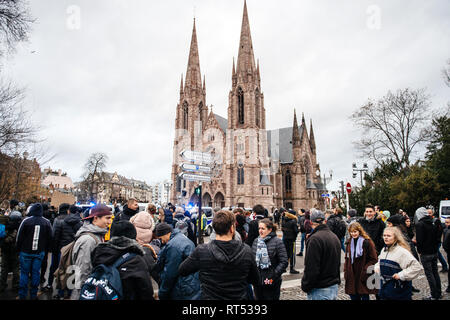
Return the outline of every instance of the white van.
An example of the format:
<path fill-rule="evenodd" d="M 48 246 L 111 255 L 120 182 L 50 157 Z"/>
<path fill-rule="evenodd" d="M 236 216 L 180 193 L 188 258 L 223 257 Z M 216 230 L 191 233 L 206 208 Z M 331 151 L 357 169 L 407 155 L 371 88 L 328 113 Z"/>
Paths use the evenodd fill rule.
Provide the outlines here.
<path fill-rule="evenodd" d="M 440 200 L 439 211 L 439 215 L 442 223 L 445 223 L 445 219 L 448 217 L 450 217 L 450 200 L 442 200 L 441 202 Z"/>

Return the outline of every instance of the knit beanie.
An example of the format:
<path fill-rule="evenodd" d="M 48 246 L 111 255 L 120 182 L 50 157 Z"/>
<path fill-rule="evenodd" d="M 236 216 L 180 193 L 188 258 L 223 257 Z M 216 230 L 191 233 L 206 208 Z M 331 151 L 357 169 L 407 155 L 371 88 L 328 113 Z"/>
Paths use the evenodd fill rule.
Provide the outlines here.
<path fill-rule="evenodd" d="M 121 220 L 112 224 L 111 229 L 111 238 L 113 237 L 117 237 L 122 236 L 135 240 L 137 235 L 137 232 L 135 226 L 130 222 L 125 220 Z"/>
<path fill-rule="evenodd" d="M 156 237 L 160 237 L 172 232 L 173 230 L 172 226 L 164 222 L 163 223 L 159 223 L 155 228 L 155 233 Z"/>

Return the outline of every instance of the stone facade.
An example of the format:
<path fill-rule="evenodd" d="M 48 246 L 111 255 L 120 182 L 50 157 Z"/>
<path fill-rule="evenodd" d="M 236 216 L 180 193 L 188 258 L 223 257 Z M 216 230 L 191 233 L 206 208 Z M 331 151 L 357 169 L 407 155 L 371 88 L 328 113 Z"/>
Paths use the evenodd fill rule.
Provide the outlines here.
<path fill-rule="evenodd" d="M 261 88 L 260 66 L 255 61 L 246 3 L 245 2 L 237 64 L 233 61 L 231 87 L 229 94 L 228 118 L 226 119 L 212 112 L 206 104 L 206 88 L 205 79 L 201 75 L 195 20 L 193 29 L 186 77 L 181 79 L 179 102 L 177 106 L 175 125 L 176 130 L 173 151 L 171 203 L 186 203 L 194 200 L 194 189 L 199 183 L 180 180 L 179 176 L 182 171 L 180 166 L 184 161 L 179 154 L 184 150 L 192 150 L 212 153 L 215 158 L 212 182 L 202 184 L 203 193 L 202 198 L 203 206 L 222 207 L 238 206 L 248 208 L 260 203 L 271 211 L 282 206 L 295 209 L 317 207 L 325 207 L 321 195 L 325 188 L 320 177 L 320 168 L 317 162 L 315 140 L 311 121 L 309 136 L 304 117 L 299 127 L 295 110 L 293 126 L 274 130 L 266 130 L 266 115 L 264 103 L 264 94 Z"/>

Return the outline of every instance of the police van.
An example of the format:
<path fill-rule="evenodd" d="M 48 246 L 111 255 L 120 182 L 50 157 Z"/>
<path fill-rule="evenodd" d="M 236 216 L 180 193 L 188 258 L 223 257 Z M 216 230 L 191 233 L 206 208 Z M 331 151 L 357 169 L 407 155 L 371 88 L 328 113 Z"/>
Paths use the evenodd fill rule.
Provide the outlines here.
<path fill-rule="evenodd" d="M 442 200 L 441 202 L 440 200 L 439 211 L 439 215 L 442 223 L 445 223 L 445 219 L 448 217 L 450 217 L 450 200 Z"/>

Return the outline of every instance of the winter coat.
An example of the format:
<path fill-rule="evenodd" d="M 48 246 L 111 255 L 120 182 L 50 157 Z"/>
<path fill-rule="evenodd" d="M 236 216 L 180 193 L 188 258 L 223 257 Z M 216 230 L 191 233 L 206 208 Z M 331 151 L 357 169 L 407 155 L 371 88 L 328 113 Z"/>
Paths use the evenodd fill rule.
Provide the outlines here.
<path fill-rule="evenodd" d="M 357 222 L 361 224 L 361 225 L 365 231 L 370 237 L 374 243 L 376 248 L 378 254 L 381 251 L 384 246 L 383 234 L 385 226 L 386 226 L 384 222 L 380 219 L 375 218 L 371 220 L 367 219 L 363 217 L 357 220 Z"/>
<path fill-rule="evenodd" d="M 304 257 L 304 272 L 301 286 L 303 291 L 308 293 L 315 288 L 325 288 L 336 284 L 340 284 L 341 245 L 340 241 L 337 237 L 324 223 L 315 228 L 306 241 L 306 253 Z"/>
<path fill-rule="evenodd" d="M 198 271 L 201 284 L 202 300 L 248 300 L 248 284 L 256 285 L 258 281 L 258 270 L 251 250 L 249 246 L 236 240 L 226 241 L 213 240 L 207 244 L 200 244 L 189 257 L 180 265 L 179 270 L 180 275 L 186 276 Z"/>
<path fill-rule="evenodd" d="M 49 220 L 43 217 L 43 213 L 38 211 L 34 211 L 32 215 L 26 218 L 22 221 L 17 233 L 16 246 L 18 252 L 23 252 L 31 254 L 37 254 L 41 252 L 47 252 L 51 249 L 52 237 L 52 227 Z"/>
<path fill-rule="evenodd" d="M 422 265 L 420 264 L 408 250 L 398 245 L 395 245 L 391 247 L 384 247 L 378 258 L 378 262 L 375 266 L 375 272 L 381 275 L 381 286 L 379 292 L 379 297 L 383 300 L 411 300 L 412 292 L 412 280 L 416 278 L 423 269 Z M 401 280 L 396 280 L 391 277 L 397 273 Z"/>
<path fill-rule="evenodd" d="M 286 212 L 284 217 L 283 218 L 282 224 L 283 240 L 288 241 L 295 241 L 299 232 L 298 226 L 297 223 L 297 217 L 294 215 L 290 213 Z"/>
<path fill-rule="evenodd" d="M 53 240 L 54 248 L 54 252 L 59 253 L 62 247 L 63 247 L 70 243 L 75 239 L 75 235 L 82 225 L 81 216 L 77 213 L 72 213 L 65 216 L 60 222 L 56 222 L 59 220 L 58 217 L 55 219 L 54 224 L 55 226 Z"/>
<path fill-rule="evenodd" d="M 98 244 L 104 242 L 104 236 L 108 230 L 99 227 L 93 224 L 86 220 L 77 232 L 75 236 L 77 239 L 74 245 L 72 256 L 72 260 L 74 264 L 79 268 L 79 283 L 82 285 L 88 277 L 92 269 L 92 264 L 91 255 L 95 248 Z M 72 300 L 78 300 L 79 296 L 79 290 L 73 290 L 72 295 Z M 90 235 L 88 233 L 94 234 L 95 239 Z"/>
<path fill-rule="evenodd" d="M 93 267 L 102 264 L 111 265 L 121 257 L 124 253 L 133 253 L 137 255 L 132 258 L 123 264 L 118 268 L 122 283 L 123 295 L 123 300 L 153 300 L 153 289 L 148 265 L 144 257 L 146 254 L 137 241 L 121 236 L 119 237 L 112 237 L 108 242 L 100 243 L 94 250 L 92 254 L 92 263 Z"/>
<path fill-rule="evenodd" d="M 329 227 L 331 231 L 337 235 L 339 239 L 345 237 L 346 229 L 347 231 L 347 226 L 341 215 L 332 214 L 328 219 L 326 224 Z M 342 233 L 344 234 L 339 234 L 341 223 L 344 227 L 345 225 L 345 231 Z"/>
<path fill-rule="evenodd" d="M 148 212 L 142 211 L 130 218 L 130 222 L 135 226 L 137 233 L 136 240 L 141 244 L 148 244 L 151 242 L 153 233 L 154 226 L 153 224 L 154 222 L 152 217 Z"/>
<path fill-rule="evenodd" d="M 288 258 L 285 245 L 282 240 L 278 238 L 275 232 L 272 232 L 268 235 L 272 238 L 269 238 L 267 236 L 265 240 L 266 244 L 271 266 L 274 270 L 274 282 L 278 283 L 282 281 L 281 276 L 285 272 L 288 265 Z M 252 250 L 253 257 L 256 259 L 256 255 L 257 249 L 258 239 L 255 239 L 253 243 Z"/>
<path fill-rule="evenodd" d="M 437 254 L 442 233 L 439 232 L 438 229 L 433 221 L 432 217 L 427 215 L 419 220 L 419 221 L 416 225 L 416 234 L 417 250 L 420 255 L 426 255 Z"/>
<path fill-rule="evenodd" d="M 378 262 L 378 258 L 375 247 L 372 241 L 365 239 L 363 243 L 363 255 L 354 259 L 352 265 L 351 260 L 351 242 L 355 240 L 351 238 L 346 247 L 344 269 L 345 289 L 345 293 L 351 295 L 373 294 L 377 294 L 377 290 L 374 288 L 369 289 L 367 286 L 367 279 L 373 274 L 373 268 L 369 274 L 368 269 L 373 266 Z"/>
<path fill-rule="evenodd" d="M 126 204 L 123 208 L 122 212 L 115 216 L 113 223 L 118 221 L 123 220 L 129 221 L 135 214 L 139 213 L 139 208 L 135 210 L 130 209 Z"/>
<path fill-rule="evenodd" d="M 450 256 L 450 230 L 448 226 L 444 231 L 444 233 L 442 245 L 448 256 L 449 254 Z"/>
<path fill-rule="evenodd" d="M 53 221 L 52 230 L 53 230 L 52 239 L 53 239 L 52 244 L 51 252 L 54 253 L 58 253 L 60 249 L 59 244 L 55 240 L 57 233 L 59 238 L 62 230 L 62 227 L 64 220 L 68 215 L 69 214 L 58 214 Z"/>
<path fill-rule="evenodd" d="M 7 252 L 11 254 L 15 254 L 17 252 L 16 247 L 16 239 L 18 230 L 23 219 L 20 213 L 16 211 L 12 211 L 9 216 L 0 215 L 0 224 L 5 224 L 5 232 L 6 234 L 4 238 L 0 240 L 0 250 L 3 254 Z"/>
<path fill-rule="evenodd" d="M 178 270 L 181 263 L 193 252 L 195 247 L 193 243 L 177 229 L 174 229 L 171 234 L 170 239 L 161 249 L 156 268 L 160 271 L 160 275 L 161 281 L 158 295 L 161 300 L 198 300 L 201 294 L 200 283 L 197 273 L 191 274 L 187 276 L 180 276 Z"/>

